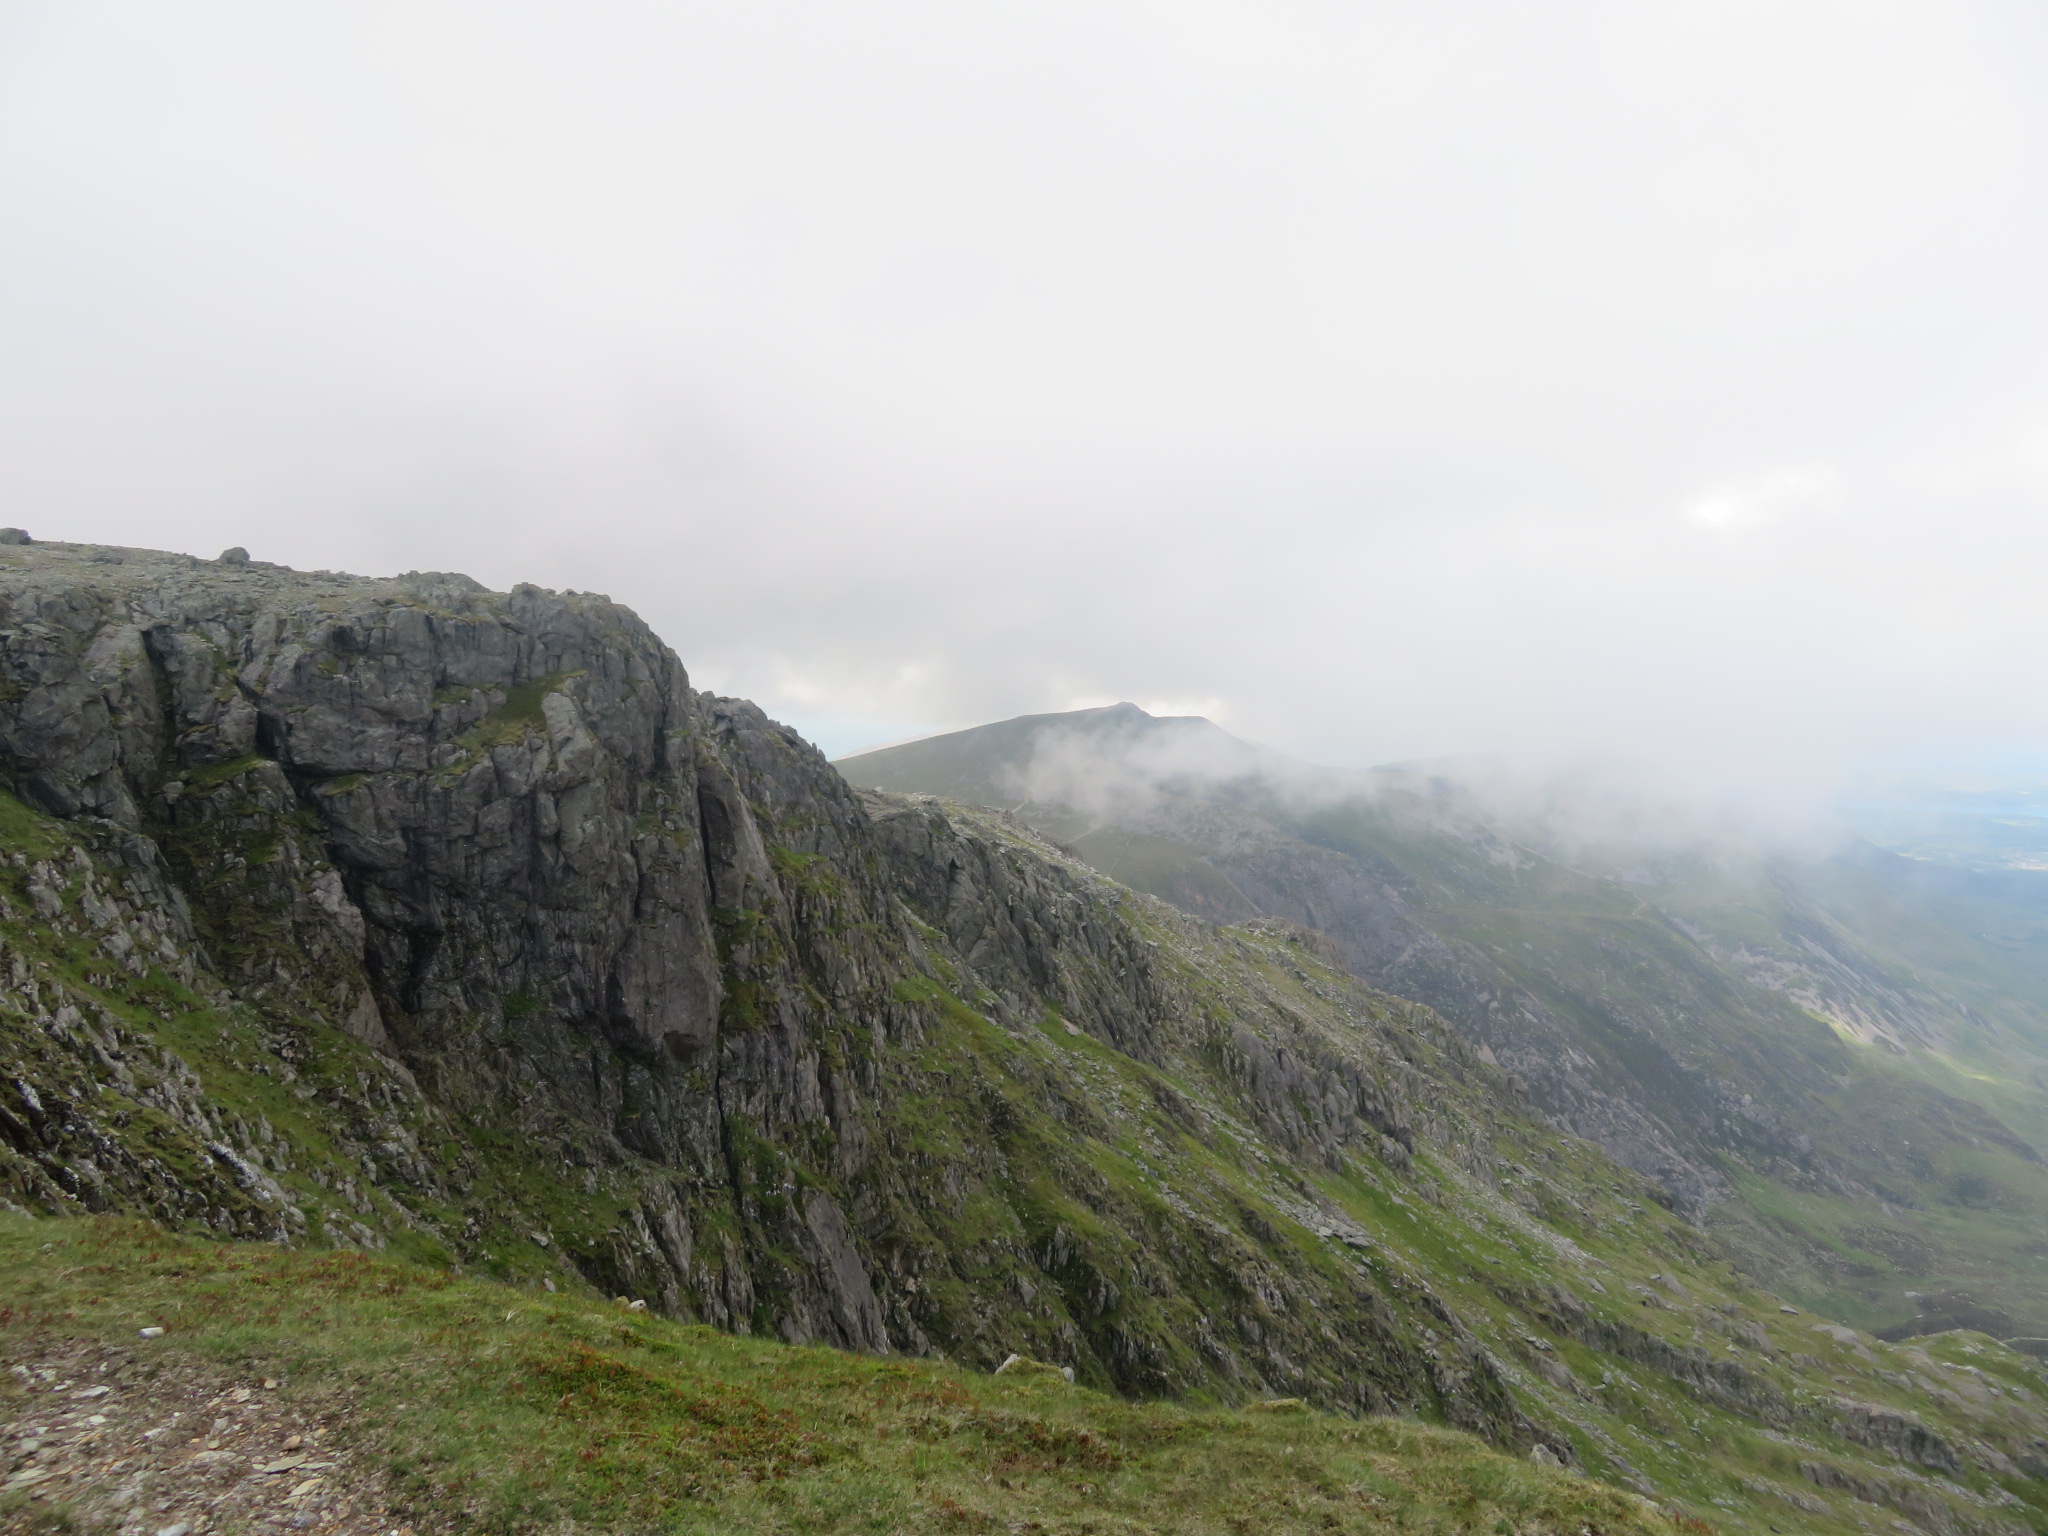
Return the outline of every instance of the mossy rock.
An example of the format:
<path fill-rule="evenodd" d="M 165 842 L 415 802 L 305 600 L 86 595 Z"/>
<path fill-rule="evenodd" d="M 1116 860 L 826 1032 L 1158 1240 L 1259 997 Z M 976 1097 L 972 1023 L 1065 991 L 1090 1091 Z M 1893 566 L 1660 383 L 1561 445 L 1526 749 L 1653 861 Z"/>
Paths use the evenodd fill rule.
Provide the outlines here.
<path fill-rule="evenodd" d="M 996 1368 L 995 1375 L 1005 1375 L 1022 1380 L 1035 1380 L 1070 1385 L 1075 1381 L 1073 1367 L 1056 1366 L 1013 1352 Z"/>

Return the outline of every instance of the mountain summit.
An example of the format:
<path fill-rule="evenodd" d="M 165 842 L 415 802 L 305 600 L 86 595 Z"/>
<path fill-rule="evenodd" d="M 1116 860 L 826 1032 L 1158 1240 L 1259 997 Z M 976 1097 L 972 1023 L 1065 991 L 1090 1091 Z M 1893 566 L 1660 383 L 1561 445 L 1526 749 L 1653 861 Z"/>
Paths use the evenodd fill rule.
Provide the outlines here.
<path fill-rule="evenodd" d="M 1248 745 L 1200 716 L 1155 716 L 1126 701 L 1098 708 L 1027 716 L 853 755 L 835 764 L 854 783 L 883 790 L 937 794 L 974 804 L 1081 803 L 1116 795 L 1283 773 L 1287 761 Z"/>

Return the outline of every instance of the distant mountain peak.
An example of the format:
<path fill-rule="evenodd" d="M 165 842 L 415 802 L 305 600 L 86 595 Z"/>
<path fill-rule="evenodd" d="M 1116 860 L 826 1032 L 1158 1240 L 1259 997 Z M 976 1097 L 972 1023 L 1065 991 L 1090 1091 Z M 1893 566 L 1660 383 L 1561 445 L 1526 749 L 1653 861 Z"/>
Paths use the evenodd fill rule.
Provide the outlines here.
<path fill-rule="evenodd" d="M 1244 741 L 1202 716 L 1157 716 L 1127 701 L 1085 709 L 1023 716 L 840 758 L 835 765 L 854 784 L 893 791 L 931 793 L 970 803 L 1004 806 L 1035 802 L 1090 806 L 1156 794 L 1161 788 L 1231 781 L 1292 770 L 1291 764 Z"/>

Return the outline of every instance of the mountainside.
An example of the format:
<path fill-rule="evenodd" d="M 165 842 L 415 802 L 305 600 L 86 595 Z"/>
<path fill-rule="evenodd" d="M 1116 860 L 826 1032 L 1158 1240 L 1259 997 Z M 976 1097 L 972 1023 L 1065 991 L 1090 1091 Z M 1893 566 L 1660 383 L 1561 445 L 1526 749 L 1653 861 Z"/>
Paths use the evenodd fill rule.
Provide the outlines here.
<path fill-rule="evenodd" d="M 1734 1530 L 1850 1531 L 1903 1516 L 1937 1533 L 2031 1529 L 2048 1506 L 2048 1385 L 2033 1359 L 1972 1332 L 1891 1347 L 1780 1302 L 1654 1201 L 1647 1182 L 1539 1117 L 1520 1083 L 1428 1008 L 1368 987 L 1344 969 L 1346 941 L 1268 919 L 1220 927 L 1113 882 L 1004 812 L 854 789 L 810 747 L 745 703 L 701 694 L 639 619 L 601 597 L 416 574 L 383 582 L 123 549 L 0 549 L 0 1196 L 30 1213 L 127 1212 L 193 1231 L 300 1246 L 369 1248 L 526 1287 L 589 1289 L 732 1332 L 993 1367 L 1016 1352 L 1122 1396 L 1232 1402 L 1284 1396 L 1345 1413 L 1409 1413 L 1472 1431 L 1503 1451 L 1571 1465 Z"/>
<path fill-rule="evenodd" d="M 2012 889 L 1998 907 L 1984 891 L 1869 848 L 1832 859 L 1725 859 L 1618 842 L 1598 850 L 1563 844 L 1534 816 L 1503 828 L 1457 785 L 1410 774 L 1325 775 L 1241 748 L 1234 763 L 1208 722 L 1161 721 L 1121 706 L 980 728 L 841 761 L 851 781 L 910 792 L 933 784 L 974 801 L 1005 804 L 1116 878 L 1217 919 L 1277 916 L 1328 934 L 1347 968 L 1375 986 L 1430 1004 L 1523 1081 L 1545 1114 L 1655 1180 L 1676 1209 L 1719 1228 L 1751 1265 L 1847 1320 L 1908 1335 L 1965 1320 L 2007 1334 L 2048 1333 L 2048 1282 L 2039 1235 L 2048 1219 L 2048 1174 L 2034 1146 L 2048 1103 L 2048 966 L 2029 974 L 2048 902 L 2023 924 Z M 1981 933 L 1989 923 L 2025 929 L 2025 942 L 1999 945 Z"/>

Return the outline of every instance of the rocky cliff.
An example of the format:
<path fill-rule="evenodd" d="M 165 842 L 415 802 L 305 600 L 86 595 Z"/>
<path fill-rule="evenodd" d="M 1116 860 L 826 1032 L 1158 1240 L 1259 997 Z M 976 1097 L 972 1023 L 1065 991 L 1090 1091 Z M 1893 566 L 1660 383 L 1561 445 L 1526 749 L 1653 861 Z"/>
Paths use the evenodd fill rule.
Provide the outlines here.
<path fill-rule="evenodd" d="M 743 703 L 694 693 L 676 659 L 633 616 L 602 598 L 522 587 L 502 596 L 447 574 L 378 582 L 120 551 L 117 562 L 47 546 L 11 552 L 0 618 L 0 769 L 25 806 L 49 818 L 22 887 L 40 916 L 122 962 L 127 978 L 84 971 L 86 987 L 171 988 L 160 1013 L 230 1015 L 251 1033 L 218 1037 L 231 1061 L 347 1116 L 342 1198 L 310 1213 L 277 1182 L 279 1166 L 331 1177 L 251 1115 L 224 1125 L 217 1096 L 164 1079 L 131 1090 L 190 1135 L 183 1160 L 120 1131 L 121 1110 L 82 1090 L 95 1062 L 143 1055 L 112 996 L 74 1004 L 38 1048 L 72 1045 L 73 1075 L 45 1066 L 8 1112 L 20 1194 L 203 1215 L 221 1229 L 370 1241 L 390 1230 L 474 1264 L 540 1245 L 592 1281 L 716 1323 L 873 1350 L 1041 1351 L 1125 1391 L 1180 1392 L 1214 1380 L 1376 1406 L 1416 1406 L 1511 1436 L 1529 1433 L 1478 1350 L 1439 1365 L 1405 1314 L 1352 1274 L 1295 1265 L 1244 1234 L 1150 1251 L 1134 1196 L 1060 1148 L 1053 1126 L 1118 1138 L 1068 1028 L 1137 1065 L 1215 1057 L 1209 1073 L 1275 1141 L 1329 1160 L 1345 1148 L 1407 1162 L 1406 1033 L 1471 1068 L 1433 1023 L 1359 993 L 1338 1003 L 1365 1030 L 1304 1057 L 1260 1033 L 1289 1026 L 1274 1003 L 1220 996 L 1246 980 L 1195 975 L 1130 913 L 1131 898 L 1017 833 L 922 805 L 860 800 L 815 751 Z M 1223 1132 L 1164 1087 L 1140 1113 L 1212 1141 Z M 1319 1319 L 1335 1313 L 1355 1326 L 1332 1343 Z M 22 1006 L 40 1001 L 41 977 L 23 975 Z"/>

